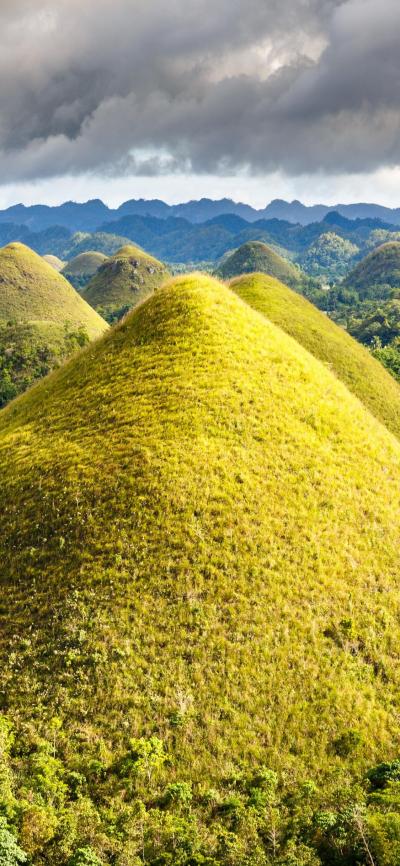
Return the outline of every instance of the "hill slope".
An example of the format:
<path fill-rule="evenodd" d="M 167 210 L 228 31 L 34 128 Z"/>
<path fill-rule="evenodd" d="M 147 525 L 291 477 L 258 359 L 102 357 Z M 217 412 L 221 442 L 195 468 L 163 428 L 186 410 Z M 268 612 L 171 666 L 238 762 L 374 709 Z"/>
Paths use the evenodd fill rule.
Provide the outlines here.
<path fill-rule="evenodd" d="M 395 241 L 383 244 L 367 255 L 350 273 L 344 282 L 347 287 L 359 293 L 360 298 L 385 296 L 376 291 L 383 287 L 400 289 L 400 242 Z"/>
<path fill-rule="evenodd" d="M 208 864 L 289 862 L 319 864 L 318 851 L 330 838 L 337 809 L 349 802 L 352 779 L 377 759 L 395 757 L 398 748 L 399 630 L 400 445 L 320 362 L 222 285 L 197 275 L 170 282 L 109 334 L 0 414 L 0 519 L 1 597 L 0 690 L 3 708 L 16 727 L 10 760 L 10 813 L 20 829 L 20 841 L 38 863 L 65 862 L 79 848 L 90 845 L 102 862 Z M 283 774 L 287 794 L 277 793 L 275 771 Z M 329 809 L 330 824 L 316 823 Z"/>
<path fill-rule="evenodd" d="M 84 288 L 102 265 L 107 261 L 107 256 L 102 253 L 94 251 L 90 251 L 80 254 L 68 262 L 63 268 L 62 272 L 66 279 L 78 290 Z"/>
<path fill-rule="evenodd" d="M 257 272 L 265 273 L 277 278 L 294 287 L 298 286 L 301 281 L 301 273 L 295 266 L 278 255 L 275 251 L 265 244 L 259 241 L 251 241 L 244 244 L 238 249 L 221 264 L 217 271 L 217 275 L 221 278 L 227 280 L 233 277 L 248 273 Z"/>
<path fill-rule="evenodd" d="M 84 327 L 91 338 L 98 336 L 107 329 L 106 323 L 77 293 L 61 274 L 30 249 L 19 243 L 12 243 L 0 250 L 0 320 L 30 321 L 34 320 L 47 321 Z"/>
<path fill-rule="evenodd" d="M 335 374 L 366 407 L 400 439 L 400 388 L 393 378 L 371 354 L 353 338 L 305 299 L 278 281 L 261 274 L 256 274 L 233 280 L 230 285 L 234 292 L 254 309 L 261 313 L 295 339 L 306 349 L 330 368 Z"/>
<path fill-rule="evenodd" d="M 43 256 L 43 259 L 49 264 L 57 271 L 59 272 L 64 268 L 65 264 L 59 257 L 51 254 L 47 254 Z"/>
<path fill-rule="evenodd" d="M 120 314 L 135 306 L 148 296 L 165 281 L 169 273 L 166 267 L 159 261 L 133 245 L 127 245 L 121 249 L 101 266 L 84 291 L 83 296 L 94 308 L 100 310 L 108 319 L 118 318 Z"/>

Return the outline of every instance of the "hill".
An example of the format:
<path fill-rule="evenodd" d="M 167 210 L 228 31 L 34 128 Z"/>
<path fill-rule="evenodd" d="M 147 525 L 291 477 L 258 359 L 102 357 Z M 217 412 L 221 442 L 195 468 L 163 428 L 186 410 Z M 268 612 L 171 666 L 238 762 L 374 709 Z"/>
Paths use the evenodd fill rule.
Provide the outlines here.
<path fill-rule="evenodd" d="M 64 262 L 57 256 L 49 254 L 43 255 L 43 259 L 55 269 L 55 270 L 60 272 L 64 267 L 65 266 L 65 262 Z"/>
<path fill-rule="evenodd" d="M 378 361 L 373 358 L 367 349 L 357 343 L 352 337 L 304 298 L 278 281 L 261 274 L 254 274 L 233 280 L 230 285 L 239 297 L 290 335 L 301 345 L 331 369 L 335 374 L 366 407 L 400 439 L 400 387 Z"/>
<path fill-rule="evenodd" d="M 81 290 L 89 283 L 91 278 L 96 274 L 101 265 L 107 261 L 107 257 L 102 253 L 94 251 L 90 251 L 82 253 L 75 257 L 64 266 L 62 272 L 65 277 L 77 290 Z"/>
<path fill-rule="evenodd" d="M 394 241 L 382 244 L 370 253 L 353 269 L 344 281 L 345 286 L 349 289 L 358 293 L 360 299 L 382 297 L 389 297 L 392 289 L 400 289 L 400 242 Z"/>
<path fill-rule="evenodd" d="M 55 322 L 61 324 L 67 323 L 72 326 L 83 326 L 91 338 L 98 336 L 106 330 L 106 323 L 77 293 L 62 275 L 29 248 L 19 243 L 12 243 L 0 250 L 0 320 L 6 321 L 13 320 L 26 322 L 34 320 Z"/>
<path fill-rule="evenodd" d="M 216 281 L 196 275 L 168 283 L 108 334 L 0 414 L 0 555 L 1 561 L 0 674 L 3 720 L 2 776 L 4 813 L 18 830 L 18 841 L 34 863 L 199 864 L 340 863 L 334 852 L 346 850 L 349 862 L 363 862 L 362 833 L 370 832 L 361 783 L 368 767 L 379 760 L 392 761 L 398 753 L 399 630 L 400 445 L 331 372 L 286 334 Z M 375 776 L 381 791 L 397 770 L 388 762 Z M 386 819 L 375 805 L 374 830 Z"/>
<path fill-rule="evenodd" d="M 339 236 L 334 232 L 328 232 L 319 236 L 309 247 L 306 252 L 300 259 L 300 263 L 306 272 L 313 276 L 325 275 L 331 280 L 337 280 L 347 274 L 350 266 L 359 252 L 359 247 L 348 240 Z"/>
<path fill-rule="evenodd" d="M 220 278 L 227 280 L 239 275 L 256 272 L 266 273 L 281 280 L 294 287 L 298 286 L 301 282 L 301 274 L 299 269 L 284 259 L 268 246 L 260 241 L 253 241 L 244 244 L 223 262 L 218 269 L 217 273 Z"/>
<path fill-rule="evenodd" d="M 167 268 L 159 261 L 134 245 L 126 245 L 113 256 L 102 264 L 83 292 L 83 296 L 88 303 L 102 314 L 110 322 L 120 317 L 147 297 L 166 280 L 169 274 Z"/>

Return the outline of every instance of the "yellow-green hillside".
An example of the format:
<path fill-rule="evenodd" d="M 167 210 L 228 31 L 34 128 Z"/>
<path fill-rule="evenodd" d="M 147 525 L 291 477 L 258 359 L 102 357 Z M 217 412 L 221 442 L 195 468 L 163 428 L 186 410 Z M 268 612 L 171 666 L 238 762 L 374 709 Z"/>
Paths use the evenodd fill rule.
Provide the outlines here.
<path fill-rule="evenodd" d="M 78 294 L 68 281 L 41 257 L 21 243 L 12 243 L 0 250 L 0 320 L 33 321 L 52 321 L 61 324 L 68 323 L 69 326 L 84 327 L 91 338 L 101 335 L 107 328 L 107 324 Z"/>
<path fill-rule="evenodd" d="M 36 863 L 97 863 L 73 852 L 88 845 L 103 864 L 199 864 L 320 864 L 319 849 L 329 842 L 339 809 L 342 847 L 350 824 L 354 846 L 359 838 L 349 812 L 351 785 L 374 762 L 398 755 L 400 560 L 400 445 L 329 370 L 299 344 L 215 280 L 196 275 L 171 281 L 105 336 L 0 414 L 0 558 L 1 562 L 0 655 L 0 705 L 14 725 L 14 742 L 2 777 L 8 785 L 8 813 L 19 831 L 19 842 Z"/>
<path fill-rule="evenodd" d="M 62 274 L 72 283 L 76 289 L 81 290 L 87 285 L 98 270 L 107 260 L 107 256 L 102 253 L 95 251 L 89 251 L 80 254 L 71 259 L 63 268 Z"/>
<path fill-rule="evenodd" d="M 242 245 L 229 256 L 220 266 L 217 271 L 217 275 L 222 279 L 229 280 L 236 276 L 256 272 L 265 273 L 282 281 L 295 288 L 300 285 L 302 275 L 300 270 L 294 265 L 283 258 L 265 243 L 258 241 L 251 241 Z"/>
<path fill-rule="evenodd" d="M 343 282 L 346 286 L 359 294 L 360 298 L 366 298 L 380 295 L 380 290 L 390 288 L 400 290 L 400 242 L 393 241 L 382 244 L 366 256 L 350 273 Z"/>
<path fill-rule="evenodd" d="M 127 245 L 102 264 L 83 292 L 83 297 L 109 321 L 113 321 L 119 318 L 129 310 L 145 299 L 166 280 L 169 275 L 167 268 L 159 261 L 134 245 Z"/>
<path fill-rule="evenodd" d="M 263 274 L 252 274 L 233 280 L 230 284 L 232 290 L 254 309 L 261 313 L 293 337 L 306 349 L 330 368 L 383 424 L 400 439 L 400 386 L 380 363 L 363 347 L 346 332 L 304 298 L 278 281 Z"/>

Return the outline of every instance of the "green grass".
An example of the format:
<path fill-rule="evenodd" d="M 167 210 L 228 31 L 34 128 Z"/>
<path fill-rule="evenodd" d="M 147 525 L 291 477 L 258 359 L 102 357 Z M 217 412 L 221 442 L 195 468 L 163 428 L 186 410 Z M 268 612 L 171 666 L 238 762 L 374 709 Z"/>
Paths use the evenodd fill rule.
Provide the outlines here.
<path fill-rule="evenodd" d="M 400 288 L 400 242 L 396 241 L 383 244 L 366 256 L 350 273 L 344 282 L 347 288 L 358 292 L 361 299 L 369 296 L 373 296 L 373 290 L 385 286 L 389 288 Z"/>
<path fill-rule="evenodd" d="M 51 321 L 62 325 L 66 323 L 74 327 L 84 326 L 91 338 L 96 337 L 105 332 L 107 326 L 105 322 L 78 294 L 68 281 L 41 257 L 21 243 L 12 243 L 0 250 L 0 321 Z"/>
<path fill-rule="evenodd" d="M 168 270 L 163 264 L 134 245 L 127 245 L 121 249 L 101 266 L 96 274 L 89 283 L 83 293 L 84 298 L 105 317 L 111 318 L 120 311 L 125 312 L 135 306 L 146 298 L 165 281 L 169 274 Z"/>
<path fill-rule="evenodd" d="M 132 855 L 140 859 L 140 812 L 135 796 L 153 808 L 169 783 L 191 782 L 194 791 L 193 820 L 205 821 L 204 792 L 214 788 L 213 802 L 235 792 L 235 781 L 264 764 L 280 773 L 289 787 L 313 777 L 328 804 L 334 786 L 346 785 L 374 761 L 398 755 L 399 633 L 400 444 L 326 367 L 283 331 L 212 278 L 196 275 L 171 281 L 109 333 L 0 414 L 0 525 L 1 597 L 0 690 L 3 710 L 14 720 L 18 794 L 42 736 L 57 756 L 65 781 L 78 772 L 100 811 L 97 821 L 87 805 L 66 804 L 73 824 L 61 824 L 53 782 L 51 808 L 58 830 L 41 843 L 48 852 L 46 862 L 58 862 L 74 826 L 74 839 L 89 841 L 104 854 L 121 851 L 131 826 Z M 122 775 L 132 736 L 161 738 L 169 760 L 162 770 L 135 781 Z M 334 746 L 351 729 L 357 731 L 357 751 L 343 757 Z M 210 834 L 218 835 L 220 817 L 209 807 Z M 31 805 L 43 802 L 36 790 L 30 781 Z M 238 834 L 247 846 L 248 823 Z"/>
<path fill-rule="evenodd" d="M 330 369 L 369 410 L 393 433 L 400 439 L 400 387 L 380 363 L 371 356 L 370 352 L 305 299 L 278 281 L 261 274 L 253 274 L 233 280 L 230 286 L 243 300 L 290 335 Z"/>
<path fill-rule="evenodd" d="M 266 244 L 259 241 L 251 241 L 244 244 L 235 251 L 221 264 L 216 273 L 221 279 L 228 280 L 239 275 L 256 272 L 265 273 L 283 281 L 294 288 L 301 283 L 301 273 L 298 268 L 283 258 Z"/>

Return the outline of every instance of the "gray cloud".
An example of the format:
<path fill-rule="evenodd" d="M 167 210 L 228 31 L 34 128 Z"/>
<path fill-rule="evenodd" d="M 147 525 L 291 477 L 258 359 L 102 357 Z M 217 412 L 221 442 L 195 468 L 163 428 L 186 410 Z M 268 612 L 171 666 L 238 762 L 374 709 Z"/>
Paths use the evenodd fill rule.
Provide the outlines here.
<path fill-rule="evenodd" d="M 153 174 L 175 171 L 230 173 L 244 167 L 255 173 L 280 169 L 289 173 L 363 171 L 400 164 L 400 57 L 397 44 L 400 15 L 398 0 L 296 0 L 163 0 L 37 0 L 2 0 L 0 8 L 0 182 L 93 172 Z"/>

